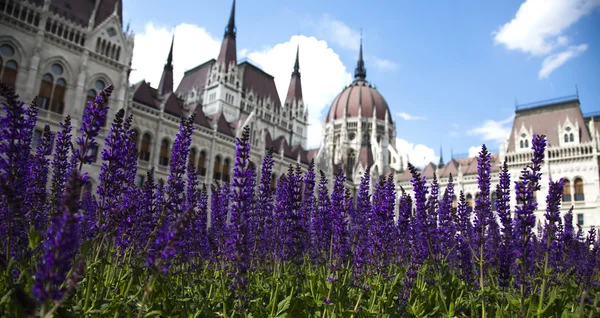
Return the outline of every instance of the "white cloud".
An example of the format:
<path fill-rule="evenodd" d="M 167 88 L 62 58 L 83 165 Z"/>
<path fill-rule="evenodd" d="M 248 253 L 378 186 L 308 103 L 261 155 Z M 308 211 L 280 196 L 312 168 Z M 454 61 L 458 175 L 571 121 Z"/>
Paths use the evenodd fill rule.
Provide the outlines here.
<path fill-rule="evenodd" d="M 573 24 L 596 7 L 600 6 L 600 0 L 526 0 L 519 8 L 514 18 L 499 28 L 494 34 L 495 43 L 505 45 L 508 49 L 521 51 L 535 55 L 544 55 L 549 53 L 556 48 L 560 46 L 565 45 L 569 42 L 569 38 L 561 34 L 565 31 Z"/>
<path fill-rule="evenodd" d="M 571 46 L 566 50 L 562 52 L 555 54 L 549 56 L 544 59 L 541 70 L 539 71 L 538 78 L 541 79 L 547 78 L 553 71 L 565 63 L 569 60 L 581 54 L 587 50 L 588 46 L 586 44 L 582 44 L 578 46 Z"/>
<path fill-rule="evenodd" d="M 318 147 L 321 137 L 322 111 L 328 108 L 335 97 L 352 79 L 351 75 L 346 69 L 339 57 L 329 46 L 327 42 L 312 37 L 302 36 L 293 36 L 289 41 L 272 46 L 259 51 L 253 51 L 245 48 L 239 49 L 238 58 L 247 58 L 274 77 L 280 99 L 285 99 L 287 92 L 296 52 L 297 45 L 300 45 L 300 69 L 302 76 L 302 84 L 304 101 L 309 110 L 308 147 Z M 167 58 L 173 32 L 172 30 L 149 23 L 143 32 L 135 36 L 135 43 L 134 56 L 132 66 L 135 70 L 131 74 L 130 81 L 134 83 L 144 79 L 154 86 L 158 84 Z M 217 58 L 222 39 L 214 37 L 201 27 L 187 24 L 180 24 L 174 29 L 175 38 L 173 62 L 174 66 L 174 86 L 177 87 L 183 76 L 184 71 L 192 68 L 212 58 Z"/>
<path fill-rule="evenodd" d="M 468 157 L 470 158 L 474 157 L 478 157 L 481 150 L 481 146 L 473 146 L 469 148 L 468 153 Z"/>
<path fill-rule="evenodd" d="M 514 118 L 514 115 L 506 119 L 500 121 L 490 120 L 485 121 L 481 126 L 472 129 L 467 131 L 467 135 L 472 136 L 480 136 L 481 139 L 485 141 L 489 140 L 499 142 L 501 142 L 505 140 L 510 132 L 511 127 L 510 126 Z"/>
<path fill-rule="evenodd" d="M 277 89 L 281 99 L 285 99 L 287 92 L 292 71 L 297 47 L 299 44 L 299 58 L 304 102 L 308 106 L 309 112 L 308 148 L 317 147 L 321 139 L 321 128 L 323 120 L 321 114 L 324 109 L 328 109 L 331 102 L 352 79 L 351 75 L 341 61 L 338 54 L 329 47 L 327 42 L 311 37 L 301 36 L 292 36 L 290 40 L 265 49 L 261 51 L 248 53 L 248 58 L 260 65 L 264 71 L 274 76 Z"/>
<path fill-rule="evenodd" d="M 395 116 L 402 118 L 402 119 L 407 121 L 416 120 L 425 120 L 426 118 L 421 116 L 417 116 L 411 115 L 405 112 L 399 112 L 395 114 L 397 115 Z"/>
<path fill-rule="evenodd" d="M 174 73 L 174 88 L 176 89 L 183 76 L 184 71 L 192 68 L 212 58 L 216 58 L 220 48 L 221 40 L 210 35 L 204 28 L 189 24 L 180 24 L 174 30 L 148 23 L 143 32 L 135 35 L 135 41 L 132 65 L 133 70 L 130 77 L 130 82 L 135 83 L 144 79 L 149 82 L 155 87 L 158 85 L 168 54 L 173 34 L 175 34 L 174 51 L 173 55 Z"/>
<path fill-rule="evenodd" d="M 345 49 L 358 50 L 360 43 L 361 35 L 359 31 L 351 28 L 343 22 L 325 13 L 318 22 L 318 31 L 319 35 L 336 44 Z"/>
<path fill-rule="evenodd" d="M 396 138 L 396 148 L 401 156 L 402 156 L 405 163 L 409 162 L 416 167 L 421 168 L 432 162 L 437 163 L 439 160 L 439 156 L 436 156 L 434 150 L 426 145 L 420 144 L 415 145 L 405 140 L 400 138 Z"/>

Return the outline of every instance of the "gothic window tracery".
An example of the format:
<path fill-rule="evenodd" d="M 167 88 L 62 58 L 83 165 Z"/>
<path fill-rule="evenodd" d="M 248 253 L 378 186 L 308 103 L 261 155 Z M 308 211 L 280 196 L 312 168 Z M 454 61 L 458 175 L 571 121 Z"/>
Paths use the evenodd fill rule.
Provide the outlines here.
<path fill-rule="evenodd" d="M 166 138 L 164 138 L 161 143 L 160 153 L 159 160 L 159 164 L 162 166 L 168 166 L 169 164 L 170 156 L 169 152 L 170 144 L 169 140 Z"/>
<path fill-rule="evenodd" d="M 12 86 L 13 88 L 15 87 L 18 70 L 18 63 L 14 60 L 15 56 L 15 51 L 13 47 L 7 44 L 2 44 L 0 47 L 0 83 L 6 84 Z"/>
<path fill-rule="evenodd" d="M 569 180 L 568 179 L 564 179 L 563 181 L 564 183 L 563 194 L 562 198 L 563 202 L 571 202 L 572 199 L 571 194 L 571 185 Z"/>
<path fill-rule="evenodd" d="M 584 186 L 583 182 L 581 178 L 576 178 L 574 181 L 575 197 L 575 201 L 583 201 L 585 200 L 584 193 Z"/>
<path fill-rule="evenodd" d="M 145 133 L 142 137 L 141 142 L 139 154 L 139 159 L 142 161 L 148 162 L 150 159 L 150 147 L 152 139 L 149 133 Z"/>
<path fill-rule="evenodd" d="M 201 150 L 199 156 L 198 160 L 198 164 L 197 166 L 201 176 L 205 176 L 206 174 L 206 160 L 207 154 L 205 150 Z"/>
<path fill-rule="evenodd" d="M 64 100 L 67 90 L 67 84 L 64 78 L 64 69 L 59 63 L 54 63 L 51 67 L 49 72 L 43 75 L 40 87 L 39 96 L 39 107 L 42 109 L 49 110 L 55 113 L 62 114 L 64 111 L 64 107 L 65 103 Z"/>

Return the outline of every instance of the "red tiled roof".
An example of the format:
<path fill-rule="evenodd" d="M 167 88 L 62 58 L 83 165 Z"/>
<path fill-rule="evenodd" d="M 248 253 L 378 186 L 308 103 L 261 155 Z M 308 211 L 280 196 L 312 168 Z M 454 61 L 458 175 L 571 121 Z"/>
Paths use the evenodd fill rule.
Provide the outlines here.
<path fill-rule="evenodd" d="M 94 21 L 94 24 L 97 26 L 109 17 L 115 9 L 115 4 L 118 4 L 117 13 L 122 24 L 122 0 L 51 0 L 50 7 L 50 11 L 58 14 L 68 20 L 75 22 L 84 26 L 88 26 L 89 21 L 94 9 L 96 1 L 101 1 L 98 7 Z M 44 6 L 44 0 L 30 0 L 28 1 L 39 6 Z"/>
<path fill-rule="evenodd" d="M 145 105 L 155 109 L 159 109 L 158 105 L 160 105 L 156 99 L 157 91 L 153 88 L 145 81 L 142 81 L 134 85 L 133 89 L 134 93 L 133 99 L 134 101 Z"/>
<path fill-rule="evenodd" d="M 204 90 L 205 85 L 207 81 L 207 76 L 211 68 L 215 61 L 215 58 L 208 61 L 189 70 L 184 73 L 184 76 L 176 90 L 177 93 L 185 93 L 191 90 L 195 87 L 200 88 L 201 94 Z"/>
<path fill-rule="evenodd" d="M 264 98 L 265 99 L 270 98 L 276 109 L 281 108 L 281 101 L 278 94 L 273 76 L 272 76 L 246 61 L 239 65 L 239 69 L 243 72 L 243 88 L 248 92 L 253 91 L 257 98 Z"/>
<path fill-rule="evenodd" d="M 514 136 L 515 131 L 520 132 L 522 125 L 528 130 L 532 128 L 534 134 L 545 134 L 548 142 L 548 146 L 555 146 L 559 145 L 559 139 L 557 128 L 565 123 L 567 119 L 575 125 L 576 121 L 581 129 L 580 142 L 587 142 L 591 140 L 589 132 L 585 124 L 578 99 L 573 99 L 564 101 L 516 111 L 515 116 L 508 143 L 508 151 L 515 151 L 516 143 Z"/>

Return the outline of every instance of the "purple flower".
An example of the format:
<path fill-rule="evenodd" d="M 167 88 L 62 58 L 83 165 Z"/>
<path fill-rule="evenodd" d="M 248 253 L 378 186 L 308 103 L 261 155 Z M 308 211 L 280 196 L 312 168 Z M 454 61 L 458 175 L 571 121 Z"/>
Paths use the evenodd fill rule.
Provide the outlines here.
<path fill-rule="evenodd" d="M 263 259 L 268 255 L 267 251 L 271 241 L 274 239 L 272 236 L 274 230 L 273 213 L 273 199 L 271 187 L 272 170 L 274 162 L 272 156 L 272 151 L 270 148 L 267 152 L 262 164 L 254 215 L 255 217 L 255 224 L 253 255 L 257 260 Z"/>
<path fill-rule="evenodd" d="M 49 203 L 46 188 L 48 182 L 49 168 L 49 159 L 47 158 L 52 152 L 52 148 L 54 140 L 54 136 L 50 131 L 50 127 L 46 124 L 42 139 L 36 150 L 36 154 L 32 157 L 29 165 L 26 207 L 29 214 L 29 220 L 38 232 L 44 231 L 46 226 Z"/>
<path fill-rule="evenodd" d="M 318 207 L 314 211 L 311 220 L 312 244 L 312 254 L 313 262 L 319 264 L 323 262 L 325 257 L 329 250 L 329 244 L 331 236 L 331 227 L 328 226 L 328 212 L 331 204 L 328 187 L 328 181 L 324 172 L 320 170 L 320 180 L 318 188 Z"/>
<path fill-rule="evenodd" d="M 354 251 L 353 252 L 353 274 L 358 286 L 362 286 L 365 279 L 361 276 L 365 270 L 364 268 L 368 261 L 367 257 L 373 253 L 372 242 L 369 237 L 370 223 L 370 215 L 372 210 L 369 191 L 370 185 L 370 166 L 368 166 L 361 178 L 361 182 L 359 188 L 356 210 L 352 221 L 353 225 L 353 232 L 352 230 Z"/>
<path fill-rule="evenodd" d="M 441 201 L 439 211 L 439 227 L 438 231 L 439 245 L 439 249 L 442 258 L 451 257 L 450 252 L 454 245 L 454 239 L 456 232 L 456 226 L 452 217 L 452 208 L 454 193 L 454 187 L 452 175 L 450 174 L 448 183 Z"/>
<path fill-rule="evenodd" d="M 65 280 L 68 272 L 72 265 L 72 260 L 78 249 L 80 240 L 79 233 L 79 220 L 77 216 L 77 205 L 80 194 L 81 186 L 81 179 L 77 171 L 73 171 L 69 180 L 60 214 L 51 218 L 51 225 L 49 229 L 44 243 L 43 254 L 43 261 L 38 265 L 38 270 L 35 276 L 35 282 L 32 288 L 33 293 L 39 301 L 44 302 L 48 299 L 57 301 L 62 299 L 65 288 L 61 286 Z"/>
<path fill-rule="evenodd" d="M 347 200 L 344 185 L 346 178 L 340 168 L 337 172 L 331 197 L 331 205 L 327 219 L 326 228 L 329 224 L 331 228 L 331 238 L 325 242 L 331 242 L 331 253 L 330 266 L 333 272 L 339 270 L 348 257 L 349 249 L 347 221 L 348 215 L 348 208 L 346 204 Z"/>
<path fill-rule="evenodd" d="M 57 133 L 55 150 L 52 165 L 53 172 L 50 193 L 50 211 L 49 215 L 53 216 L 57 215 L 59 210 L 68 175 L 71 169 L 71 163 L 68 158 L 71 147 L 71 120 L 70 116 L 66 116 L 64 123 L 60 123 L 61 131 Z"/>
<path fill-rule="evenodd" d="M 98 146 L 95 139 L 98 135 L 102 124 L 105 122 L 109 108 L 108 106 L 108 100 L 111 95 L 114 88 L 114 85 L 109 85 L 96 96 L 94 102 L 88 102 L 84 110 L 80 130 L 81 134 L 77 139 L 77 145 L 80 147 L 74 149 L 73 157 L 79 161 L 79 165 L 78 170 L 81 170 L 83 164 L 89 164 L 93 162 L 94 156 L 92 153 L 88 153 L 89 150 Z"/>

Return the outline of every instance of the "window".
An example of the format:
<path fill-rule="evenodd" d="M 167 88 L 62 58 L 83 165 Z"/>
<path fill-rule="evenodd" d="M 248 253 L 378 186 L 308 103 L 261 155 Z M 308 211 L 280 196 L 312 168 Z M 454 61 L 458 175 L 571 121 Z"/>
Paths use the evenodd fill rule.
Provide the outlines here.
<path fill-rule="evenodd" d="M 271 181 L 270 188 L 273 193 L 276 191 L 276 183 L 277 179 L 275 173 L 272 173 L 271 176 Z"/>
<path fill-rule="evenodd" d="M 577 225 L 582 226 L 584 225 L 584 215 L 582 213 L 578 213 L 580 214 L 577 214 Z"/>
<path fill-rule="evenodd" d="M 563 200 L 562 198 L 563 202 L 569 202 L 572 200 L 571 193 L 571 187 L 570 182 L 568 179 L 564 179 Z"/>
<path fill-rule="evenodd" d="M 93 156 L 92 157 L 92 162 L 96 163 L 98 156 L 98 146 L 97 144 L 93 146 L 87 151 L 89 151 L 89 155 Z"/>
<path fill-rule="evenodd" d="M 33 132 L 33 136 L 31 146 L 33 149 L 37 148 L 40 143 L 43 132 L 41 130 L 37 129 L 36 128 Z"/>
<path fill-rule="evenodd" d="M 169 151 L 170 143 L 168 139 L 164 138 L 161 143 L 160 153 L 159 160 L 159 164 L 163 166 L 168 166 L 170 157 L 169 156 Z"/>
<path fill-rule="evenodd" d="M 205 165 L 207 155 L 206 152 L 207 151 L 202 150 L 199 155 L 197 168 L 198 168 L 199 171 L 201 176 L 205 176 L 206 174 L 206 163 Z"/>
<path fill-rule="evenodd" d="M 491 201 L 492 211 L 495 211 L 497 207 L 497 202 L 496 204 L 497 198 L 497 194 L 494 190 L 494 192 L 492 192 L 491 197 Z"/>
<path fill-rule="evenodd" d="M 457 209 L 458 204 L 457 197 L 456 195 L 453 195 L 452 206 L 453 209 Z"/>
<path fill-rule="evenodd" d="M 571 133 L 569 135 L 569 141 L 572 142 L 574 141 L 574 135 L 575 134 Z"/>
<path fill-rule="evenodd" d="M 524 142 L 522 139 L 520 142 L 520 148 L 524 148 Z"/>
<path fill-rule="evenodd" d="M 230 159 L 228 158 L 224 160 L 223 167 L 223 174 L 222 172 L 224 182 L 229 182 L 230 163 Z"/>
<path fill-rule="evenodd" d="M 221 178 L 221 157 L 219 156 L 218 155 L 215 159 L 213 173 L 213 179 L 216 180 L 220 180 Z"/>
<path fill-rule="evenodd" d="M 15 56 L 15 51 L 12 46 L 3 43 L 0 47 L 0 83 L 6 84 L 11 86 L 14 88 L 16 83 L 16 79 L 18 71 L 18 63 L 13 59 Z"/>
<path fill-rule="evenodd" d="M 195 148 L 192 148 L 190 151 L 189 158 L 189 162 L 188 166 L 190 164 L 195 167 L 196 167 L 196 156 L 197 152 Z"/>
<path fill-rule="evenodd" d="M 354 151 L 350 150 L 348 153 L 347 158 L 347 163 L 346 172 L 347 176 L 351 178 L 352 177 L 352 173 L 355 163 L 355 156 Z"/>
<path fill-rule="evenodd" d="M 141 188 L 143 186 L 145 177 L 144 175 L 137 175 L 136 178 L 136 185 Z"/>
<path fill-rule="evenodd" d="M 569 138 L 568 134 L 564 134 L 564 141 L 565 143 L 569 142 Z"/>
<path fill-rule="evenodd" d="M 150 159 L 150 154 L 151 136 L 147 133 L 145 133 L 142 137 L 140 150 L 139 155 L 139 159 L 143 161 L 148 162 Z"/>
<path fill-rule="evenodd" d="M 94 103 L 96 97 L 98 93 L 104 89 L 106 85 L 105 85 L 104 81 L 98 79 L 95 83 L 94 88 L 87 91 L 86 98 L 86 104 L 90 102 Z M 107 118 L 105 118 L 105 120 L 101 123 L 101 127 L 105 127 L 107 122 Z"/>
<path fill-rule="evenodd" d="M 471 194 L 467 194 L 466 199 L 467 205 L 467 209 L 470 211 L 472 211 L 473 207 L 473 198 Z"/>
<path fill-rule="evenodd" d="M 40 87 L 39 95 L 40 103 L 39 107 L 42 109 L 49 110 L 56 113 L 62 114 L 64 111 L 64 99 L 66 95 L 67 86 L 65 78 L 60 77 L 63 75 L 64 71 L 63 67 L 59 64 L 54 63 L 51 67 L 51 73 L 47 73 L 43 75 Z"/>
<path fill-rule="evenodd" d="M 584 201 L 584 186 L 583 182 L 581 178 L 577 178 L 574 180 L 575 196 L 575 201 Z"/>

